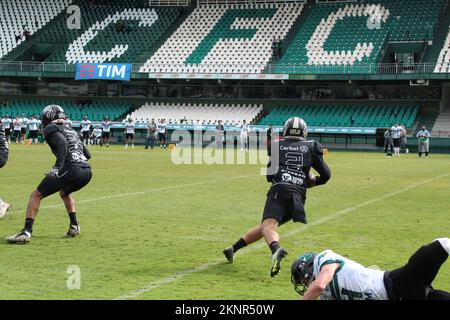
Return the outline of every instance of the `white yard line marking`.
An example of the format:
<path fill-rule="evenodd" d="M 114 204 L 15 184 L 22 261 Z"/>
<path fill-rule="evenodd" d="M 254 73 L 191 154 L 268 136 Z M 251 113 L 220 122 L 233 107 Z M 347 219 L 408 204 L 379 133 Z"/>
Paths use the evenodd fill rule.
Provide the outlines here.
<path fill-rule="evenodd" d="M 397 195 L 404 192 L 425 184 L 427 184 L 439 179 L 450 176 L 450 173 L 428 179 L 408 186 L 393 192 L 385 194 L 381 196 L 358 204 L 336 212 L 315 221 L 307 225 L 302 226 L 293 230 L 286 232 L 282 237 L 290 237 L 295 235 L 304 230 L 314 226 L 320 225 L 336 218 L 347 214 L 361 208 Z M 142 288 L 130 292 L 116 298 L 114 300 L 124 300 L 133 299 L 143 294 L 151 291 L 160 287 L 171 283 L 188 275 L 198 273 L 225 262 L 225 258 L 224 257 L 211 261 L 192 269 L 186 269 L 169 276 L 149 283 Z M 261 242 L 244 251 L 237 253 L 237 255 L 243 255 L 261 248 L 265 246 L 265 242 Z"/>
<path fill-rule="evenodd" d="M 141 191 L 136 192 L 116 194 L 108 196 L 94 198 L 81 200 L 77 201 L 77 204 L 87 203 L 118 198 L 125 197 L 135 196 L 145 194 L 162 191 L 177 189 L 194 186 L 201 185 L 210 184 L 220 182 L 224 182 L 232 180 L 256 177 L 260 175 L 248 175 L 246 176 L 238 176 L 220 179 L 199 182 L 166 187 L 149 189 Z M 40 210 L 44 209 L 48 209 L 64 207 L 64 204 L 59 204 L 55 205 L 44 206 L 40 207 Z M 10 214 L 25 210 L 23 209 L 17 209 L 15 210 L 11 210 Z"/>
<path fill-rule="evenodd" d="M 256 177 L 261 176 L 257 174 L 255 175 L 239 176 L 208 181 L 206 181 L 195 183 L 164 187 L 151 189 L 135 192 L 118 194 L 107 196 L 89 199 L 81 200 L 77 201 L 77 204 L 87 203 L 118 198 L 124 197 L 135 196 L 154 192 L 163 191 L 188 187 L 199 185 L 208 184 L 219 182 L 224 182 L 238 179 Z M 45 206 L 40 207 L 40 210 L 45 209 L 51 209 L 64 207 L 64 204 L 58 204 Z M 331 169 L 337 167 L 356 164 L 357 163 L 341 163 L 330 166 Z M 8 216 L 14 213 L 20 212 L 25 210 L 25 208 L 21 208 L 17 209 L 13 209 L 8 212 Z M 378 159 L 377 160 L 369 161 L 367 162 L 377 162 L 382 160 Z"/>

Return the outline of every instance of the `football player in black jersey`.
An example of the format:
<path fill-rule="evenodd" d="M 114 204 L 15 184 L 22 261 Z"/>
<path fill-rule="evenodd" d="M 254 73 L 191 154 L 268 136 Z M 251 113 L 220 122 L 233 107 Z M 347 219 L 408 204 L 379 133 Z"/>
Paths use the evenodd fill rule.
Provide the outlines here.
<path fill-rule="evenodd" d="M 92 176 L 91 168 L 87 161 L 92 157 L 86 147 L 81 141 L 77 133 L 70 128 L 64 126 L 64 120 L 65 116 L 64 111 L 60 106 L 54 105 L 49 105 L 42 112 L 41 118 L 44 137 L 47 143 L 56 157 L 56 163 L 50 171 L 45 177 L 35 191 L 31 193 L 26 213 L 26 217 L 24 229 L 16 235 L 7 238 L 8 242 L 14 244 L 24 244 L 29 242 L 32 234 L 32 227 L 42 199 L 58 192 L 65 205 L 70 221 L 69 229 L 65 236 L 74 237 L 80 233 L 80 229 L 76 217 L 75 202 L 70 193 L 76 192 L 88 184 Z"/>
<path fill-rule="evenodd" d="M 6 164 L 8 160 L 9 152 L 8 143 L 5 134 L 4 127 L 0 118 L 0 168 L 4 167 Z M 10 208 L 10 204 L 7 203 L 0 199 L 0 219 L 4 217 L 6 213 Z"/>
<path fill-rule="evenodd" d="M 295 117 L 289 119 L 285 122 L 283 134 L 285 139 L 272 142 L 272 149 L 267 174 L 267 181 L 272 184 L 268 192 L 261 224 L 250 230 L 232 246 L 229 247 L 222 252 L 231 264 L 236 251 L 252 243 L 264 238 L 272 253 L 272 265 L 270 273 L 272 277 L 279 273 L 281 261 L 288 253 L 284 248 L 280 247 L 277 227 L 291 220 L 295 222 L 307 223 L 304 205 L 306 198 L 306 188 L 325 184 L 331 177 L 330 169 L 323 160 L 323 147 L 315 140 L 307 141 L 307 125 L 303 119 Z M 319 173 L 319 176 L 309 176 L 311 167 Z"/>

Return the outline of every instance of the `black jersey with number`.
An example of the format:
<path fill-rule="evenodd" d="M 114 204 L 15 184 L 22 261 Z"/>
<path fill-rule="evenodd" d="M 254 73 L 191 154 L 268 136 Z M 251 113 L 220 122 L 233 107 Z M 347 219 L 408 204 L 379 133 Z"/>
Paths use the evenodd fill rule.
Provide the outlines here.
<path fill-rule="evenodd" d="M 320 143 L 313 140 L 309 141 L 305 140 L 284 139 L 274 143 L 273 150 L 279 152 L 271 155 L 267 176 L 267 180 L 272 183 L 272 187 L 280 187 L 294 191 L 300 192 L 301 194 L 306 195 L 307 183 L 307 179 L 310 169 L 313 168 L 320 174 L 318 175 L 316 185 L 324 184 L 329 180 L 331 175 L 330 170 L 323 160 L 323 149 Z"/>
<path fill-rule="evenodd" d="M 9 151 L 8 144 L 6 140 L 4 129 L 4 127 L 2 123 L 0 123 L 0 167 L 2 167 L 6 164 L 8 157 Z"/>
<path fill-rule="evenodd" d="M 83 167 L 90 167 L 88 161 L 91 157 L 89 151 L 80 139 L 76 131 L 61 124 L 52 124 L 45 126 L 44 135 L 46 141 L 57 158 L 55 165 L 56 168 L 61 169 L 64 167 L 76 166 Z"/>

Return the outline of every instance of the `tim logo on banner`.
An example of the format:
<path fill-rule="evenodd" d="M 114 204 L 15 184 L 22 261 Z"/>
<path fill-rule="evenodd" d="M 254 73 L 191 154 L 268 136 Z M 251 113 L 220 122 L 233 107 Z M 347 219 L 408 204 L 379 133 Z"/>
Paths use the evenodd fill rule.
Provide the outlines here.
<path fill-rule="evenodd" d="M 131 75 L 131 64 L 101 64 L 81 63 L 76 64 L 76 80 L 111 80 L 130 81 Z"/>

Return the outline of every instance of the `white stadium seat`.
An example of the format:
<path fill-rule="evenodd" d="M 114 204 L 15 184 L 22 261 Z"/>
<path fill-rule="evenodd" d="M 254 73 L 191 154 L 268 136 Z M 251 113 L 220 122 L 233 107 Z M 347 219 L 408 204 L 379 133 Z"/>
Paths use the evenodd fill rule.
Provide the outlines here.
<path fill-rule="evenodd" d="M 130 115 L 132 119 L 143 119 L 147 120 L 156 119 L 171 119 L 174 124 L 179 124 L 181 119 L 186 119 L 188 124 L 217 124 L 220 119 L 224 125 L 242 123 L 243 119 L 248 123 L 252 123 L 255 119 L 263 110 L 263 105 L 220 105 L 174 103 L 148 103 L 136 110 Z"/>
<path fill-rule="evenodd" d="M 41 29 L 71 4 L 74 0 L 0 0 L 0 59 L 12 51 L 12 50 L 25 41 L 25 38 L 20 39 L 16 39 L 16 36 L 22 36 L 25 29 L 32 35 Z"/>
<path fill-rule="evenodd" d="M 255 35 L 250 38 L 238 38 L 220 39 L 198 64 L 190 66 L 195 72 L 210 73 L 234 73 L 238 70 L 243 73 L 262 73 L 272 57 L 271 45 L 273 37 L 284 39 L 303 9 L 303 4 L 293 3 L 289 4 L 272 4 L 270 7 L 266 5 L 199 5 L 149 60 L 140 68 L 140 72 L 149 72 L 153 70 L 164 73 L 173 72 L 171 66 L 185 66 L 185 62 L 213 29 L 229 9 L 270 8 L 278 9 L 271 18 L 237 18 L 230 28 L 238 30 L 255 29 Z M 226 67 L 216 67 L 221 65 Z"/>
<path fill-rule="evenodd" d="M 444 45 L 440 53 L 434 72 L 437 73 L 446 73 L 450 72 L 450 28 Z"/>

